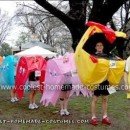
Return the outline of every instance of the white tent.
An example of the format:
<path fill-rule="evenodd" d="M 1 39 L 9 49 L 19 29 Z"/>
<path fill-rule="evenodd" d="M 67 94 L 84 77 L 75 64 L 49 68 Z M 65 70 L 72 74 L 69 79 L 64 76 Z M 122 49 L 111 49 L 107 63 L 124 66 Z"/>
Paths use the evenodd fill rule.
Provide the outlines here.
<path fill-rule="evenodd" d="M 24 56 L 29 56 L 40 55 L 44 57 L 45 58 L 46 57 L 51 58 L 56 56 L 57 54 L 53 52 L 50 51 L 38 46 L 34 46 L 34 47 L 28 49 L 24 51 L 22 51 L 18 53 L 17 53 L 14 55 L 19 57 Z"/>

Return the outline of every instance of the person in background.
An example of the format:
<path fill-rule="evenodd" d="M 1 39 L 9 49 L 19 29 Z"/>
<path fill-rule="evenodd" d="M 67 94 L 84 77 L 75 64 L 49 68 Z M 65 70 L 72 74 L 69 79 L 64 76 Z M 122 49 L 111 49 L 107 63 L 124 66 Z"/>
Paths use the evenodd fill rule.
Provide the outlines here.
<path fill-rule="evenodd" d="M 104 81 L 100 84 L 99 85 L 95 91 L 94 89 L 93 96 L 91 105 L 91 109 L 92 117 L 90 121 L 90 124 L 94 125 L 98 125 L 98 121 L 96 115 L 96 106 L 99 96 L 102 96 L 102 110 L 103 114 L 102 112 L 103 115 L 102 120 L 102 124 L 110 125 L 111 123 L 110 119 L 109 119 L 107 114 L 108 102 L 108 97 L 109 93 L 107 89 L 109 86 L 109 82 L 106 80 Z M 103 52 L 104 48 L 103 44 L 102 42 L 98 42 L 97 44 L 96 42 L 95 50 L 96 48 L 95 56 L 98 57 L 105 57 L 105 59 L 108 55 Z"/>

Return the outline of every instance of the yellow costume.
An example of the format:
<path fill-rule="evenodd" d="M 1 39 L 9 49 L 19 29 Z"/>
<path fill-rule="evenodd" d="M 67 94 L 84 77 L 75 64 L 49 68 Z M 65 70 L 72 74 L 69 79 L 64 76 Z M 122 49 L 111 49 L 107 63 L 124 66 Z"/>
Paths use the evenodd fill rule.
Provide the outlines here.
<path fill-rule="evenodd" d="M 75 60 L 78 74 L 82 83 L 86 86 L 90 85 L 94 86 L 93 85 L 99 84 L 104 81 L 107 80 L 109 81 L 110 85 L 115 85 L 119 84 L 120 81 L 124 73 L 125 61 L 122 60 L 114 61 L 107 59 L 101 58 L 97 58 L 91 55 L 84 50 L 83 47 L 85 43 L 91 35 L 92 35 L 96 32 L 97 33 L 103 33 L 101 29 L 95 26 L 90 26 L 81 39 L 76 49 L 75 56 Z M 95 87 L 92 87 L 92 89 L 95 89 Z"/>

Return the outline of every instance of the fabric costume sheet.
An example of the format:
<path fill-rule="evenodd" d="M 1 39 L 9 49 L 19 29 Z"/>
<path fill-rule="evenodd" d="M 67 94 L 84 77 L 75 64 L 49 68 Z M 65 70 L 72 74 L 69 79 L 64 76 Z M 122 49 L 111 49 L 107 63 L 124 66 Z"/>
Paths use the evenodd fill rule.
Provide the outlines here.
<path fill-rule="evenodd" d="M 45 78 L 45 90 L 40 101 L 44 106 L 49 106 L 47 105 L 51 104 L 55 106 L 60 94 L 63 84 L 67 82 L 67 83 L 72 84 L 72 89 L 70 95 L 71 97 L 75 92 L 77 96 L 78 94 L 79 96 L 80 92 L 85 96 L 91 96 L 91 92 L 89 91 L 85 88 L 83 88 L 83 86 L 77 74 L 75 66 L 74 58 L 74 54 L 72 53 L 65 56 L 66 57 L 68 58 L 68 61 L 64 62 L 64 56 L 59 58 L 55 58 L 48 61 L 47 66 Z"/>
<path fill-rule="evenodd" d="M 83 48 L 84 45 L 91 35 L 94 35 L 94 33 L 105 33 L 107 39 L 108 38 L 111 45 L 113 43 L 115 39 L 114 32 L 103 26 L 96 24 L 93 25 L 93 22 L 92 24 L 87 30 L 81 39 L 76 49 L 75 56 L 76 67 L 78 72 L 79 77 L 82 83 L 87 87 L 89 86 L 89 89 L 93 90 L 94 88 L 95 90 L 95 85 L 99 84 L 106 80 L 108 80 L 111 86 L 112 85 L 118 85 L 124 73 L 125 61 L 121 60 L 114 60 L 115 64 L 115 67 L 112 67 L 111 60 L 109 59 L 100 58 L 96 58 L 96 57 L 86 52 Z"/>
<path fill-rule="evenodd" d="M 25 57 L 21 57 L 19 61 L 16 73 L 16 77 L 15 86 L 14 92 L 15 90 L 19 99 L 22 99 L 24 92 L 26 80 L 27 82 L 29 75 L 29 73 L 32 71 L 38 70 L 41 71 L 40 84 L 39 82 L 40 86 L 40 89 L 42 93 L 43 91 L 43 85 L 45 73 L 46 67 L 46 60 L 41 56 L 29 56 Z"/>
<path fill-rule="evenodd" d="M 1 85 L 6 89 L 12 89 L 10 88 L 14 87 L 15 83 L 15 77 L 16 65 L 18 61 L 18 59 L 17 58 L 11 55 L 10 55 L 6 57 L 5 57 L 0 67 L 0 85 Z"/>

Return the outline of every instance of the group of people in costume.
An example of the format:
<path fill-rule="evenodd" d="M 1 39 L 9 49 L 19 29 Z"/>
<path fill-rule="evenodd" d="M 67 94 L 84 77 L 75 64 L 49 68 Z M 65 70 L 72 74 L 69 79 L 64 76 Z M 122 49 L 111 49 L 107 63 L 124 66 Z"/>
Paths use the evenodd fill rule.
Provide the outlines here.
<path fill-rule="evenodd" d="M 81 39 L 76 49 L 75 53 L 68 53 L 63 56 L 47 60 L 46 60 L 41 56 L 30 56 L 22 57 L 18 60 L 15 60 L 15 57 L 9 56 L 3 60 L 3 62 L 0 68 L 0 73 L 3 78 L 0 82 L 0 84 L 5 85 L 7 84 L 11 86 L 11 102 L 15 102 L 23 98 L 24 92 L 28 87 L 30 93 L 29 96 L 29 109 L 37 109 L 38 105 L 35 102 L 35 97 L 38 90 L 42 93 L 42 98 L 41 96 L 40 102 L 45 106 L 51 105 L 55 106 L 59 98 L 60 104 L 60 115 L 62 116 L 70 114 L 68 110 L 68 101 L 70 96 L 74 94 L 79 95 L 81 94 L 88 97 L 92 96 L 91 110 L 92 116 L 90 123 L 93 125 L 98 125 L 98 122 L 96 114 L 96 106 L 99 96 L 102 96 L 102 110 L 103 114 L 102 121 L 103 124 L 109 125 L 112 123 L 108 117 L 107 112 L 108 100 L 108 96 L 111 90 L 111 86 L 117 86 L 120 82 L 121 79 L 124 75 L 125 83 L 128 87 L 130 83 L 130 73 L 129 75 L 130 69 L 130 58 L 128 58 L 126 62 L 121 58 L 123 57 L 122 52 L 122 48 L 126 39 L 126 34 L 122 32 L 116 32 L 109 28 L 105 26 L 98 23 L 92 22 L 88 22 L 87 25 L 89 27 Z M 118 56 L 117 56 L 110 52 L 116 47 L 118 52 Z M 10 71 L 11 73 L 7 73 L 5 77 L 3 76 L 5 73 Z M 5 62 L 7 58 L 9 59 L 7 63 Z M 10 79 L 10 82 L 4 82 Z M 16 74 L 14 73 L 16 69 Z"/>

